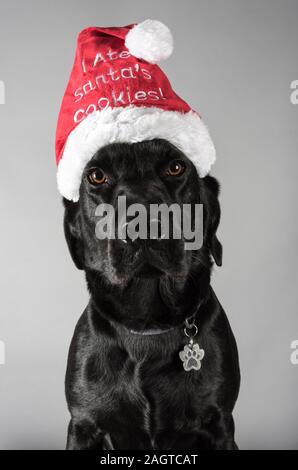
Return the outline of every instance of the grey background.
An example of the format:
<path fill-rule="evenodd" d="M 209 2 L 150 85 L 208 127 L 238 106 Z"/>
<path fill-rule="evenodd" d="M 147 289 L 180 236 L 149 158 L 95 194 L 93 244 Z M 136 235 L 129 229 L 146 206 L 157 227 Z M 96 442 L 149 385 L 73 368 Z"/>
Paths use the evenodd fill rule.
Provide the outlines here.
<path fill-rule="evenodd" d="M 242 386 L 235 412 L 237 442 L 242 449 L 263 449 L 298 448 L 298 367 L 290 363 L 290 342 L 298 337 L 297 298 L 297 181 L 298 107 L 290 104 L 290 83 L 298 77 L 297 47 L 298 41 L 298 2 L 294 0 L 245 0 L 131 1 L 69 0 L 33 1 L 1 1 L 0 30 L 0 78 L 6 84 L 6 105 L 0 105 L 1 206 L 0 337 L 6 344 L 6 364 L 0 367 L 0 449 L 59 449 L 64 447 L 68 419 L 63 386 L 68 348 L 75 324 L 87 301 L 87 294 L 82 273 L 76 270 L 69 257 L 62 230 L 62 208 L 55 181 L 54 145 L 55 126 L 61 100 L 73 60 L 77 33 L 88 25 L 123 25 L 148 18 L 160 19 L 171 28 L 175 41 L 174 54 L 163 66 L 177 92 L 202 114 L 210 129 L 217 147 L 218 159 L 211 173 L 221 181 L 222 218 L 219 235 L 224 247 L 224 265 L 214 271 L 213 286 L 228 315 L 238 342 L 242 374 Z"/>

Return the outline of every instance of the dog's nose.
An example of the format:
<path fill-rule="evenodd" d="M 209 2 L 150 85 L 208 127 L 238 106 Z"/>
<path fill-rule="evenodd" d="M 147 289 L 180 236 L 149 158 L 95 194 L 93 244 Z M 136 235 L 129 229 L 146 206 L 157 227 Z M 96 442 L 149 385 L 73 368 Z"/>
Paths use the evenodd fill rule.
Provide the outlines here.
<path fill-rule="evenodd" d="M 167 238 L 167 235 L 162 224 L 160 220 L 156 218 L 152 218 L 149 220 L 149 224 L 148 231 L 151 239 L 155 239 L 159 241 L 163 240 L 163 239 Z"/>
<path fill-rule="evenodd" d="M 160 241 L 166 239 L 167 237 L 166 231 L 164 230 L 160 220 L 156 218 L 151 218 L 146 222 L 148 223 L 141 226 L 138 224 L 137 231 L 136 229 L 136 225 L 134 220 L 126 221 L 120 226 L 119 235 L 119 240 L 125 244 L 130 243 L 136 243 L 141 241 L 152 240 Z"/>

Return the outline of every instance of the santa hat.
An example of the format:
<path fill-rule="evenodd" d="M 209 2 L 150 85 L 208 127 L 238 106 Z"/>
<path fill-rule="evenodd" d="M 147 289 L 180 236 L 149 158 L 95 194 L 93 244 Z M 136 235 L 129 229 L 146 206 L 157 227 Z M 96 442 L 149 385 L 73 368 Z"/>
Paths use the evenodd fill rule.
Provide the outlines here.
<path fill-rule="evenodd" d="M 155 138 L 162 138 L 168 140 L 184 153 L 195 165 L 200 176 L 205 177 L 215 160 L 215 149 L 207 129 L 198 113 L 192 110 L 173 90 L 167 78 L 156 63 L 171 56 L 173 48 L 173 40 L 169 29 L 159 21 L 147 20 L 139 24 L 122 27 L 90 27 L 82 31 L 78 37 L 76 54 L 69 81 L 62 102 L 56 130 L 56 159 L 58 167 L 57 177 L 59 192 L 68 200 L 78 201 L 80 184 L 85 165 L 101 147 L 111 143 L 122 142 L 132 143 Z"/>

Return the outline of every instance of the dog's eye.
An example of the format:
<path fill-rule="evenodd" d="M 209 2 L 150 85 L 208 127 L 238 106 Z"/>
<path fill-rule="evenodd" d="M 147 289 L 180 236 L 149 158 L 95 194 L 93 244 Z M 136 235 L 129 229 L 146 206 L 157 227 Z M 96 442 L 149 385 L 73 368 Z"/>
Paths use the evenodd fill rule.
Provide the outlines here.
<path fill-rule="evenodd" d="M 183 174 L 185 170 L 186 166 L 185 166 L 184 162 L 178 160 L 174 160 L 176 161 L 171 162 L 169 166 L 166 171 L 167 175 L 172 176 L 179 176 Z"/>
<path fill-rule="evenodd" d="M 92 168 L 88 174 L 88 179 L 91 184 L 96 185 L 101 185 L 107 182 L 107 178 L 106 176 L 100 168 Z"/>

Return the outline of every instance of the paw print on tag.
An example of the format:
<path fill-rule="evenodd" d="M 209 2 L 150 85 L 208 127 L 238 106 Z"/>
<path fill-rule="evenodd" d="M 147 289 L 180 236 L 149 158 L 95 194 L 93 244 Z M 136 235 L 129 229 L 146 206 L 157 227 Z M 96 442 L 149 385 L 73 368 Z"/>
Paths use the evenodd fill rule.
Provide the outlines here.
<path fill-rule="evenodd" d="M 201 368 L 201 361 L 204 357 L 205 353 L 203 349 L 200 349 L 199 344 L 194 344 L 192 345 L 185 345 L 183 351 L 179 351 L 179 356 L 183 363 L 183 368 L 184 366 L 185 371 L 190 371 L 191 369 L 198 370 Z"/>

